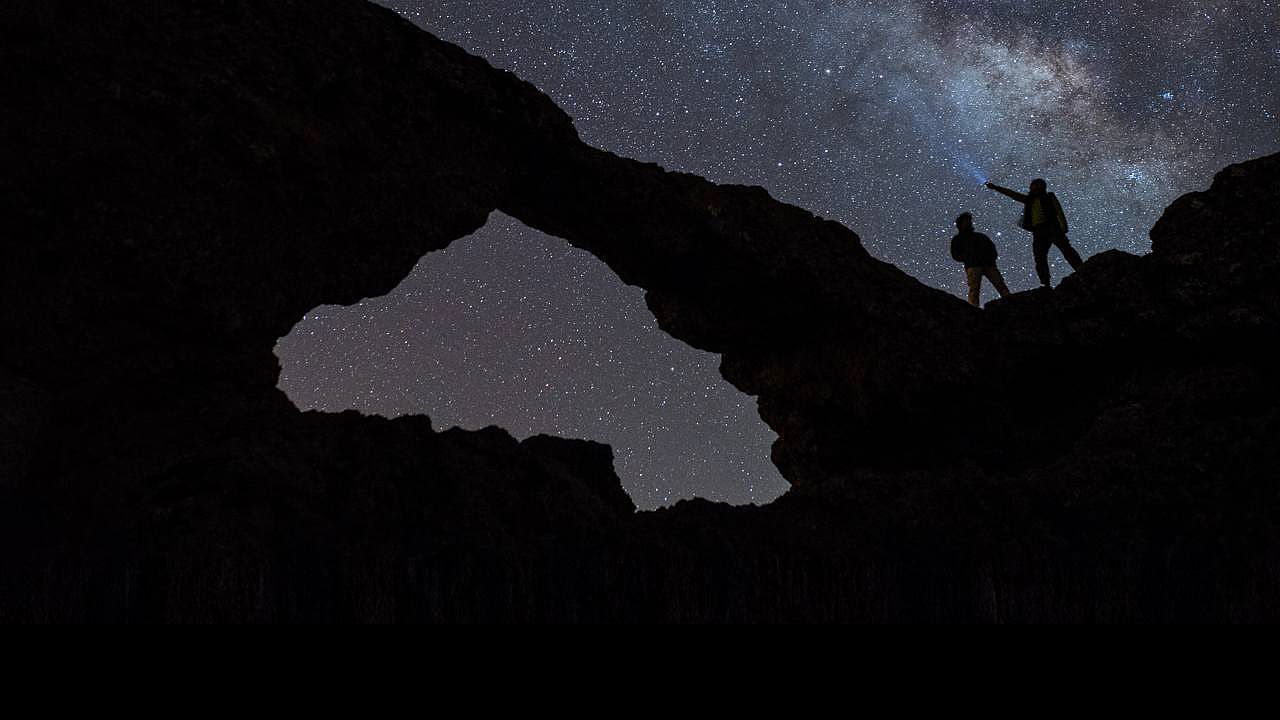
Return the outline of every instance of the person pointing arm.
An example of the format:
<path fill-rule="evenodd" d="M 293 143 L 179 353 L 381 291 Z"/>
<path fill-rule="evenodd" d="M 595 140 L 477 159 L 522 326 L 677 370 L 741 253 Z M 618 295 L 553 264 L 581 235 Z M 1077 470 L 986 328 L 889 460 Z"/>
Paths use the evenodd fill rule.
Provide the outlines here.
<path fill-rule="evenodd" d="M 1005 195 L 1017 201 L 1025 204 L 1029 201 L 1029 196 L 995 184 L 990 182 L 985 183 L 985 187 Z"/>
<path fill-rule="evenodd" d="M 985 187 L 1018 201 L 1024 205 L 1021 227 L 1033 234 L 1033 254 L 1037 274 L 1043 287 L 1051 287 L 1051 281 L 1047 255 L 1050 247 L 1057 246 L 1073 269 L 1079 269 L 1083 261 L 1067 237 L 1068 227 L 1064 211 L 1055 194 L 1048 192 L 1047 183 L 1042 177 L 1030 181 L 1029 193 L 1025 195 L 990 182 L 985 183 Z"/>

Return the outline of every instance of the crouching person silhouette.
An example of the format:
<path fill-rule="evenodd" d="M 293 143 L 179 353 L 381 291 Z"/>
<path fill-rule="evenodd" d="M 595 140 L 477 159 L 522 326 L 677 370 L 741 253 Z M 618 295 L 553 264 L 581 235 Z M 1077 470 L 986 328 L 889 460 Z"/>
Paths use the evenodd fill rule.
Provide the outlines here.
<path fill-rule="evenodd" d="M 968 302 L 975 307 L 980 307 L 981 282 L 984 277 L 988 279 L 1002 297 L 1009 296 L 1009 291 L 996 264 L 997 252 L 994 244 L 987 235 L 974 231 L 972 214 L 965 212 L 956 218 L 955 223 L 959 232 L 953 238 L 951 244 L 951 254 L 953 259 L 964 264 L 968 288 Z"/>

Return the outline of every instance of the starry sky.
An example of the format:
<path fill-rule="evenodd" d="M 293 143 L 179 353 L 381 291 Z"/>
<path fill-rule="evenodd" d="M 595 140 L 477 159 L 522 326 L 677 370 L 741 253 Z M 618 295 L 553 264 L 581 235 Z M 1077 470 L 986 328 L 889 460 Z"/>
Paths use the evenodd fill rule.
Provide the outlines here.
<path fill-rule="evenodd" d="M 385 5 L 423 28 L 531 81 L 567 110 L 585 141 L 604 149 L 724 183 L 763 185 L 776 197 L 849 225 L 872 253 L 938 288 L 964 296 L 964 275 L 946 252 L 955 216 L 966 210 L 999 247 L 1001 270 L 1014 292 L 1036 286 L 1028 235 L 1015 227 L 1022 207 L 980 186 L 985 179 L 1025 192 L 1029 179 L 1044 176 L 1065 207 L 1074 244 L 1085 257 L 1112 247 L 1140 254 L 1149 250 L 1148 230 L 1168 203 L 1184 192 L 1203 189 L 1222 166 L 1280 150 L 1280 0 L 984 0 L 676 0 L 382 0 Z M 612 444 L 617 472 L 639 508 L 655 508 L 691 495 L 736 503 L 766 503 L 788 487 L 767 458 L 774 435 L 757 416 L 754 402 L 718 377 L 718 357 L 686 347 L 658 330 L 638 288 L 627 287 L 593 257 L 495 212 L 485 228 L 424 259 L 397 290 L 352 307 L 317 307 L 276 347 L 284 368 L 279 386 L 301 407 L 336 411 L 349 408 L 389 416 L 425 412 L 437 428 L 500 425 L 521 438 L 542 432 Z M 1055 249 L 1050 256 L 1055 284 L 1069 269 Z"/>

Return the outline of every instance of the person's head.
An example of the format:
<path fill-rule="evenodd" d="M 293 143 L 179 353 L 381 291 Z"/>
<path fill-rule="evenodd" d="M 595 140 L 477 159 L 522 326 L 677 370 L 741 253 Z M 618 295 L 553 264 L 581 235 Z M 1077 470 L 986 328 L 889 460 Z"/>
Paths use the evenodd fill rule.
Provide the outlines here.
<path fill-rule="evenodd" d="M 1041 178 L 1038 178 L 1031 181 L 1030 186 L 1030 193 L 1033 195 L 1044 194 L 1047 190 L 1047 184 L 1045 180 Z"/>
<path fill-rule="evenodd" d="M 962 231 L 973 230 L 973 217 L 971 213 L 965 212 L 958 216 L 955 220 L 956 227 Z"/>

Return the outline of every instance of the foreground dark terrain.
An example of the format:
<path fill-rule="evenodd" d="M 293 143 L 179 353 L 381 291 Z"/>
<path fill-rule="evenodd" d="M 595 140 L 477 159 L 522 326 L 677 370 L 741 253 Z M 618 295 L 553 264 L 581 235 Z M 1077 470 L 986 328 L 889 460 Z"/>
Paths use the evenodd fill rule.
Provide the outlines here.
<path fill-rule="evenodd" d="M 1151 254 L 1101 253 L 1055 290 L 1023 293 L 978 311 L 869 256 L 854 233 L 750 187 L 722 186 L 582 145 L 567 116 L 535 88 L 361 0 L 47 1 L 12 2 L 0 17 L 0 224 L 0 621 L 810 621 L 1259 621 L 1280 619 L 1280 395 L 1276 376 L 1280 312 L 1280 154 L 1225 168 L 1206 191 L 1179 198 L 1153 228 Z M 721 354 L 724 378 L 758 399 L 761 415 L 780 435 L 772 456 L 794 489 L 765 508 L 683 502 L 668 510 L 638 514 L 616 480 L 608 446 L 545 436 L 517 442 L 502 430 L 434 432 L 428 419 L 299 412 L 278 389 L 274 344 L 311 308 L 387 293 L 423 256 L 477 230 L 495 209 L 597 255 L 627 283 L 641 286 L 662 328 L 685 343 Z M 1070 400 L 1047 402 L 1039 388 L 1048 379 Z"/>

